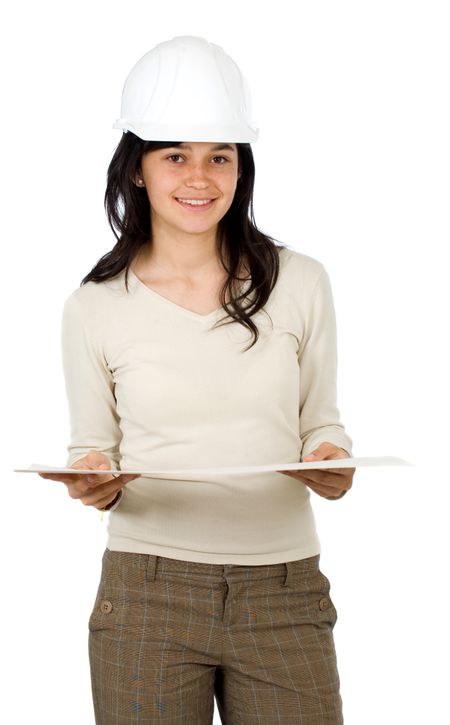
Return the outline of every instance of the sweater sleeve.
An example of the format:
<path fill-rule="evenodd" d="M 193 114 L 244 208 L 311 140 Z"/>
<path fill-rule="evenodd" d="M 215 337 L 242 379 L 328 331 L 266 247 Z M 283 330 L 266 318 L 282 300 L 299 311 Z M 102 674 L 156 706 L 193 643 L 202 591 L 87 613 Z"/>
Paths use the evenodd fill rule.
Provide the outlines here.
<path fill-rule="evenodd" d="M 352 454 L 352 441 L 345 431 L 344 426 L 340 421 L 340 415 L 337 406 L 337 339 L 335 309 L 330 281 L 325 267 L 321 264 L 321 270 L 311 296 L 310 308 L 305 321 L 305 333 L 299 348 L 300 390 L 300 435 L 302 443 L 302 458 L 319 446 L 323 442 L 330 442 Z"/>
<path fill-rule="evenodd" d="M 99 341 L 89 330 L 87 315 L 76 295 L 73 293 L 64 303 L 61 327 L 61 346 L 63 370 L 70 422 L 70 441 L 67 447 L 68 455 L 65 467 L 71 467 L 74 463 L 92 450 L 101 452 L 108 456 L 113 467 L 119 468 L 119 445 L 122 437 L 114 392 L 114 382 L 103 355 Z"/>

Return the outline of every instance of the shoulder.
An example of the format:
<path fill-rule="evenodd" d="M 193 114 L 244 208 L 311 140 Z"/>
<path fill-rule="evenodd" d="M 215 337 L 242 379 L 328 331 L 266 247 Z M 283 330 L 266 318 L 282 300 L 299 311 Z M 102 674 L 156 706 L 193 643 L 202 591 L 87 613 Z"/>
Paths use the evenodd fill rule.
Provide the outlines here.
<path fill-rule="evenodd" d="M 283 277 L 283 282 L 296 287 L 300 284 L 305 289 L 312 290 L 316 285 L 318 280 L 327 272 L 322 262 L 315 258 L 287 247 L 280 248 L 280 273 Z"/>
<path fill-rule="evenodd" d="M 100 301 L 100 304 L 104 299 L 104 283 L 95 283 L 90 281 L 73 290 L 64 300 L 64 308 L 69 311 L 79 315 L 88 315 L 90 311 L 94 311 Z"/>
<path fill-rule="evenodd" d="M 112 278 L 101 282 L 96 282 L 89 280 L 72 291 L 64 301 L 64 305 L 67 309 L 76 310 L 81 314 L 89 315 L 91 316 L 105 308 L 110 308 L 113 300 L 125 295 L 124 271 Z"/>
<path fill-rule="evenodd" d="M 84 321 L 92 323 L 96 320 L 102 320 L 106 317 L 110 316 L 115 301 L 121 298 L 125 295 L 125 289 L 123 279 L 124 274 L 122 273 L 113 278 L 99 283 L 91 280 L 81 285 L 75 289 L 64 299 L 63 306 L 65 316 L 71 316 Z"/>

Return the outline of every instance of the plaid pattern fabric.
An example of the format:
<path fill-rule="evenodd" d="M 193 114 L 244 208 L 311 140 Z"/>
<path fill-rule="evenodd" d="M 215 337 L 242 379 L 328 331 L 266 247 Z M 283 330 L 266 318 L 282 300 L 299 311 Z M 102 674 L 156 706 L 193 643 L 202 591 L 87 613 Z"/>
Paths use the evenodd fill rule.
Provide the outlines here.
<path fill-rule="evenodd" d="M 145 554 L 106 550 L 103 555 L 100 583 L 89 620 L 89 656 L 96 725 L 128 725 L 136 723 L 169 723 L 173 725 L 212 725 L 215 699 L 223 725 L 292 725 L 339 725 L 343 724 L 342 703 L 333 634 L 338 613 L 330 596 L 330 581 L 319 569 L 320 555 L 281 564 L 255 566 L 199 563 Z"/>

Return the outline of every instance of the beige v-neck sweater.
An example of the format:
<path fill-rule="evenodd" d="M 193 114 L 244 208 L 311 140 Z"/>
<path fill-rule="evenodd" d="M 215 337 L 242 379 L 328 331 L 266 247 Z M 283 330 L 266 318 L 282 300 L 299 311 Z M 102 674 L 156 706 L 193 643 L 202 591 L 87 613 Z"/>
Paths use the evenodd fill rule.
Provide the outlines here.
<path fill-rule="evenodd" d="M 89 282 L 74 290 L 65 301 L 62 317 L 62 358 L 71 429 L 67 467 L 94 449 L 106 453 L 114 466 L 126 470 L 205 468 L 299 461 L 322 442 L 331 442 L 352 454 L 352 442 L 340 421 L 336 393 L 337 365 L 336 317 L 330 281 L 323 263 L 309 256 L 280 246 L 280 275 L 265 308 L 273 323 L 262 310 L 252 317 L 260 332 L 259 342 L 246 352 L 242 352 L 252 339 L 249 330 L 236 322 L 210 330 L 211 325 L 226 314 L 222 308 L 208 315 L 198 314 L 172 302 L 144 284 L 133 272 L 129 272 L 129 294 L 124 287 L 124 272 L 103 283 Z M 257 565 L 272 564 L 313 556 L 321 551 L 307 484 L 288 476 L 272 472 L 254 475 L 218 475 L 205 480 L 171 480 L 141 476 L 123 487 L 121 498 L 108 513 L 106 546 L 111 550 L 143 553 L 196 562 Z"/>

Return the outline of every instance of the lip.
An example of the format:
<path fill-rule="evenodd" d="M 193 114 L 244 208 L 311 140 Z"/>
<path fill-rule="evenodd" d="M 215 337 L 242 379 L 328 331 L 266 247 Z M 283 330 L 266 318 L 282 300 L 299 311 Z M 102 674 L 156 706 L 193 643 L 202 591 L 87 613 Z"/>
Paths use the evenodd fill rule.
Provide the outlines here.
<path fill-rule="evenodd" d="M 181 207 L 187 210 L 195 213 L 199 213 L 207 210 L 211 208 L 216 200 L 216 198 L 212 199 L 208 204 L 192 205 L 186 204 L 180 201 L 175 197 L 175 201 L 180 204 Z"/>

